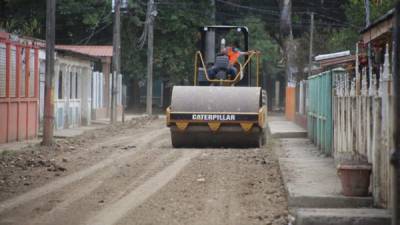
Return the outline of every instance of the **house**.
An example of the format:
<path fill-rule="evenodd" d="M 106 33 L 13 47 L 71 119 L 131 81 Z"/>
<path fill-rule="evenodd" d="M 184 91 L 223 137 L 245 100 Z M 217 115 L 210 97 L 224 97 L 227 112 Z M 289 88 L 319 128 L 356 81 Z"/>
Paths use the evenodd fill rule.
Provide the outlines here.
<path fill-rule="evenodd" d="M 31 138 L 37 137 L 41 122 L 43 121 L 44 101 L 45 64 L 46 57 L 44 41 L 28 37 L 21 37 L 0 31 L 0 143 L 25 140 Z M 62 129 L 91 124 L 92 119 L 104 118 L 109 116 L 110 112 L 111 86 L 110 68 L 112 55 L 112 46 L 78 46 L 58 45 L 55 51 L 54 105 L 55 119 L 55 129 Z M 122 114 L 122 74 L 116 78 L 117 96 L 117 113 Z"/>
<path fill-rule="evenodd" d="M 368 163 L 372 165 L 371 188 L 374 205 L 383 208 L 390 208 L 392 199 L 391 193 L 392 189 L 391 178 L 393 174 L 390 161 L 391 152 L 394 147 L 392 114 L 393 106 L 393 95 L 391 67 L 392 63 L 391 51 L 394 11 L 391 10 L 362 31 L 360 35 L 361 42 L 355 43 L 357 47 L 355 55 L 343 52 L 324 55 L 315 57 L 315 61 L 319 68 L 314 74 L 306 79 L 306 101 L 307 129 L 309 139 L 326 155 L 332 157 L 337 164 L 349 162 L 356 164 L 363 164 Z M 366 55 L 368 43 L 372 46 L 371 69 Z"/>
<path fill-rule="evenodd" d="M 55 119 L 54 123 L 56 129 L 62 129 L 76 127 L 83 125 L 89 125 L 91 120 L 91 91 L 92 65 L 97 59 L 90 56 L 62 49 L 56 48 L 54 88 L 54 113 Z M 41 107 L 44 107 L 44 101 L 41 101 Z"/>
<path fill-rule="evenodd" d="M 353 74 L 354 74 L 354 70 L 356 61 L 355 59 L 355 55 L 350 54 L 350 51 L 339 52 L 331 53 L 320 55 L 315 56 L 312 67 L 310 73 L 308 67 L 304 68 L 301 74 L 310 74 L 309 77 L 304 79 L 297 82 L 292 82 L 291 85 L 286 88 L 286 103 L 285 112 L 286 118 L 293 121 L 306 130 L 308 126 L 307 118 L 309 117 L 308 112 L 308 108 L 310 104 L 310 98 L 313 96 L 309 96 L 309 82 L 308 82 L 311 78 L 315 78 L 322 73 L 328 71 L 332 71 L 338 68 L 345 68 L 345 70 Z M 294 74 L 299 74 L 300 70 Z"/>
<path fill-rule="evenodd" d="M 39 86 L 39 52 L 41 47 L 43 47 L 43 43 L 32 39 L 19 37 L 5 32 L 0 32 L 0 143 L 25 140 L 36 137 L 38 133 L 38 118 Z"/>
<path fill-rule="evenodd" d="M 361 38 L 363 43 L 366 44 L 371 43 L 373 48 L 374 52 L 377 53 L 384 48 L 386 44 L 389 44 L 391 48 L 392 33 L 394 24 L 394 9 L 393 9 L 391 10 L 390 10 L 384 15 L 379 18 L 361 31 Z"/>
<path fill-rule="evenodd" d="M 56 45 L 55 75 L 55 101 L 54 105 L 55 109 L 55 129 L 62 129 L 88 125 L 92 120 L 110 117 L 111 81 L 110 69 L 112 54 L 112 46 L 89 46 L 67 45 Z M 122 75 L 119 75 L 116 80 L 117 94 L 117 115 L 122 115 Z"/>
<path fill-rule="evenodd" d="M 371 69 L 372 73 L 376 74 L 378 80 L 381 79 L 381 74 L 381 70 L 385 62 L 385 57 L 386 51 L 391 56 L 392 48 L 392 40 L 394 21 L 394 9 L 392 9 L 372 23 L 372 24 L 361 31 L 361 38 L 365 53 L 368 44 L 371 44 L 371 49 L 372 67 Z M 363 56 L 360 61 L 367 61 L 367 56 Z M 367 63 L 364 63 L 364 67 L 369 71 Z M 389 77 L 382 77 L 385 81 Z"/>
<path fill-rule="evenodd" d="M 373 195 L 375 203 L 381 207 L 388 208 L 392 203 L 391 189 L 392 185 L 391 180 L 393 173 L 390 162 L 390 155 L 394 146 L 393 130 L 394 130 L 392 110 L 393 111 L 392 63 L 392 39 L 394 23 L 394 9 L 392 9 L 372 23 L 360 32 L 362 41 L 365 47 L 370 43 L 372 47 L 372 68 L 368 68 L 368 64 L 365 63 L 361 70 L 361 74 L 357 75 L 361 95 L 368 95 L 374 97 L 374 101 L 370 100 L 369 104 L 375 111 L 365 110 L 370 114 L 369 118 L 364 116 L 366 125 L 371 127 L 369 135 L 364 133 L 363 138 L 360 137 L 358 145 L 365 148 L 366 151 L 359 153 L 367 156 L 373 167 Z M 364 146 L 361 141 L 364 141 Z"/>
<path fill-rule="evenodd" d="M 91 95 L 92 102 L 91 103 L 91 118 L 96 120 L 97 119 L 106 118 L 110 116 L 111 102 L 111 88 L 112 82 L 111 77 L 111 65 L 113 53 L 113 47 L 108 45 L 57 45 L 55 49 L 63 50 L 89 56 L 95 59 L 93 66 L 91 85 L 92 90 Z M 123 75 L 119 74 L 116 80 L 117 94 L 117 115 L 122 115 L 122 76 Z"/>

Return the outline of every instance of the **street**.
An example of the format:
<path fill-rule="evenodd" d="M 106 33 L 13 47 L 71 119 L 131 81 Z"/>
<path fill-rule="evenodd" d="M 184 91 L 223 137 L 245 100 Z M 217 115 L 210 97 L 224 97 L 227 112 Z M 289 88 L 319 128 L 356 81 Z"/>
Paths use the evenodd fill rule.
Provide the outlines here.
<path fill-rule="evenodd" d="M 33 145 L 20 151 L 4 151 L 0 153 L 0 225 L 29 225 L 34 224 L 47 225 L 77 225 L 178 224 L 220 225 L 225 224 L 263 224 L 280 225 L 287 224 L 288 217 L 286 195 L 280 175 L 277 159 L 273 148 L 275 140 L 269 140 L 267 146 L 259 149 L 175 149 L 171 147 L 169 130 L 165 125 L 164 119 L 141 118 L 130 121 L 125 124 L 114 125 L 101 130 L 89 131 L 75 138 L 59 139 L 54 147 L 45 147 Z"/>
<path fill-rule="evenodd" d="M 47 0 L 3 0 L 0 6 L 0 225 L 156 225 L 160 224 L 187 225 L 400 225 L 400 0 L 345 0 L 341 1 L 245 0 L 158 1 L 152 0 L 71 0 L 67 1 Z"/>

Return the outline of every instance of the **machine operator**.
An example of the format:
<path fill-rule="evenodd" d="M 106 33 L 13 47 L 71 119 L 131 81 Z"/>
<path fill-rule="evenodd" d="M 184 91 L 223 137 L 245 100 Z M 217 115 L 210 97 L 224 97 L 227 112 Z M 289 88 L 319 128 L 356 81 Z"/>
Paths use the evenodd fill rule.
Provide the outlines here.
<path fill-rule="evenodd" d="M 238 69 L 234 66 L 238 64 L 238 60 L 240 56 L 246 55 L 250 55 L 253 51 L 244 52 L 240 51 L 238 42 L 236 41 L 235 41 L 232 46 L 228 46 L 224 48 L 222 48 L 220 54 L 217 55 L 216 62 L 208 71 L 208 75 L 209 75 L 211 79 L 214 79 L 217 73 L 221 70 L 226 70 L 228 76 L 232 79 L 236 76 Z"/>

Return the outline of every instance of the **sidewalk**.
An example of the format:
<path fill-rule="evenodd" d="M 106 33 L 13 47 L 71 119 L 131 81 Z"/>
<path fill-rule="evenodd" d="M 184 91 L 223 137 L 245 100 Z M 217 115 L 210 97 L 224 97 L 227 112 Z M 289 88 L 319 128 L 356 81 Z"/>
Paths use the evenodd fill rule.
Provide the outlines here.
<path fill-rule="evenodd" d="M 274 117 L 269 119 L 268 124 L 271 134 L 280 134 L 274 136 L 279 137 L 276 152 L 279 158 L 279 164 L 284 183 L 288 196 L 289 209 L 296 218 L 296 225 L 362 225 L 390 225 L 390 216 L 386 210 L 371 208 L 373 203 L 372 197 L 346 197 L 341 194 L 341 185 L 336 173 L 336 168 L 333 158 L 326 157 L 306 138 L 298 138 L 301 128 L 292 122 L 286 120 L 282 117 Z M 305 137 L 307 133 L 300 133 Z"/>
<path fill-rule="evenodd" d="M 306 137 L 308 132 L 301 127 L 294 123 L 290 121 L 286 121 L 284 117 L 276 116 L 271 116 L 269 117 L 268 118 L 269 124 L 268 128 L 270 133 L 272 137 L 277 138 L 299 138 Z"/>
<path fill-rule="evenodd" d="M 110 118 L 102 118 L 100 119 L 91 121 L 92 125 L 96 124 L 99 125 L 109 125 L 110 123 Z M 145 117 L 147 115 L 145 114 L 125 114 L 125 121 L 129 121 L 133 119 Z M 122 117 L 118 117 L 117 120 L 118 122 L 122 122 Z"/>
<path fill-rule="evenodd" d="M 56 128 L 54 131 L 54 138 L 68 138 L 75 137 L 81 135 L 86 131 L 94 130 L 103 128 L 109 126 L 110 122 L 109 118 L 103 118 L 105 119 L 95 120 L 91 121 L 91 125 L 87 126 L 82 126 L 74 128 L 62 129 L 57 130 Z M 19 151 L 31 145 L 39 144 L 42 140 L 42 133 L 39 133 L 37 138 L 23 141 L 19 142 L 15 142 L 0 144 L 0 153 L 7 151 Z M 126 114 L 125 117 L 125 121 L 129 121 L 133 119 L 145 117 L 145 114 Z M 116 121 L 121 122 L 121 117 Z"/>

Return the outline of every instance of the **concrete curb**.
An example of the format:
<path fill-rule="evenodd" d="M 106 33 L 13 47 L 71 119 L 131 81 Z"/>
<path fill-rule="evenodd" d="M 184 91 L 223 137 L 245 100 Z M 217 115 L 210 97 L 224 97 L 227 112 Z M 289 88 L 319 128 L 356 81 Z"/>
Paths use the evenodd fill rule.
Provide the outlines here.
<path fill-rule="evenodd" d="M 363 208 L 359 209 L 297 209 L 295 212 L 296 221 L 295 225 L 390 225 L 391 221 L 391 217 L 388 210 L 380 209 Z"/>
<path fill-rule="evenodd" d="M 270 135 L 275 138 L 306 138 L 307 136 L 307 132 L 284 132 L 286 133 L 282 132 L 283 133 L 279 132 L 276 132 Z"/>
<path fill-rule="evenodd" d="M 271 136 L 275 138 L 303 138 L 307 137 L 307 131 L 301 127 L 294 123 L 290 121 L 287 121 L 281 118 L 277 118 L 277 119 L 270 121 L 268 121 L 267 128 Z"/>
<path fill-rule="evenodd" d="M 289 207 L 296 208 L 356 208 L 373 207 L 373 201 L 372 197 L 348 197 L 342 196 L 344 197 L 332 196 L 295 196 L 288 194 L 288 203 Z M 286 184 L 285 186 L 287 191 Z"/>

